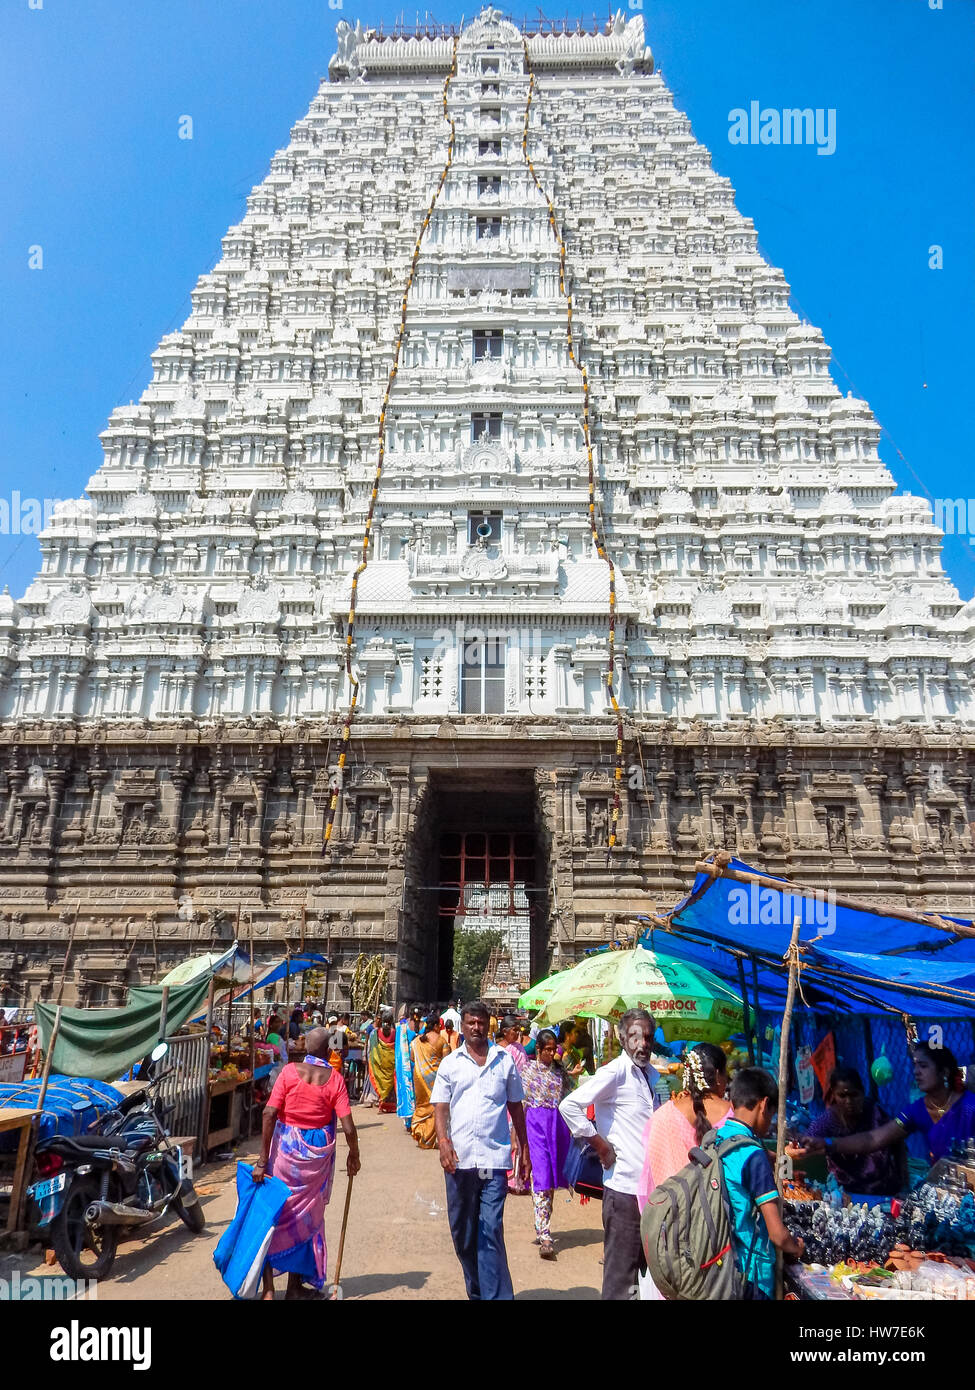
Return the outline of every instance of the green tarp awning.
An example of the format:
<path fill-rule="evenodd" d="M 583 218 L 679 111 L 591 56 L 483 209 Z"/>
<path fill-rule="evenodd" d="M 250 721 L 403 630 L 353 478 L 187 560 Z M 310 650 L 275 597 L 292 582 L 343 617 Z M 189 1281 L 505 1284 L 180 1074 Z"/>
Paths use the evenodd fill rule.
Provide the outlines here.
<path fill-rule="evenodd" d="M 62 1008 L 60 1030 L 54 1046 L 52 1068 L 55 1073 L 107 1081 L 117 1080 L 134 1063 L 146 1056 L 160 1038 L 160 1020 L 163 986 L 130 987 L 127 1006 L 119 1009 L 94 1009 Z M 166 1032 L 172 1033 L 192 1016 L 206 999 L 211 981 L 208 974 L 186 984 L 169 987 L 167 1009 Z M 53 1004 L 35 1005 L 41 1047 L 47 1051 L 57 1010 Z"/>

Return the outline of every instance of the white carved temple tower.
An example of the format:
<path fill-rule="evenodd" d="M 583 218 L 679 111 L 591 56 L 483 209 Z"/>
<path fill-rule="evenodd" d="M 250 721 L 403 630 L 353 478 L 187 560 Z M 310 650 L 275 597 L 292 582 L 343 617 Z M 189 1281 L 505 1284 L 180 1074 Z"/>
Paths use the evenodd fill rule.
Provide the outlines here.
<path fill-rule="evenodd" d="M 631 914 L 675 899 L 706 849 L 726 846 L 773 872 L 933 908 L 972 910 L 975 610 L 946 578 L 928 502 L 895 493 L 869 407 L 835 388 L 823 335 L 790 310 L 788 282 L 757 253 L 755 231 L 654 69 L 640 17 L 588 34 L 527 33 L 487 9 L 460 33 L 382 36 L 342 22 L 328 77 L 193 293 L 191 317 L 153 353 L 154 377 L 137 404 L 114 410 L 102 438 L 105 457 L 81 501 L 61 505 L 41 539 L 42 569 L 22 599 L 0 598 L 0 1003 L 46 996 L 77 904 L 81 904 L 68 998 L 118 1003 L 125 988 L 232 930 L 239 906 L 268 955 L 300 934 L 336 958 L 331 998 L 341 999 L 357 951 L 388 953 L 398 997 L 440 998 L 449 988 L 451 935 L 460 913 L 516 922 L 519 960 L 538 969 L 552 950 L 564 963 Z M 359 696 L 350 722 L 346 649 Z"/>

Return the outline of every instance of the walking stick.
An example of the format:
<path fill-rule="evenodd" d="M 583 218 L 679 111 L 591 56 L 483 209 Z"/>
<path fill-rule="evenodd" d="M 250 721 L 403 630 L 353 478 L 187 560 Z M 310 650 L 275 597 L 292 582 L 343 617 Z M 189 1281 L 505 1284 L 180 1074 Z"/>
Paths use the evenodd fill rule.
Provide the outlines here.
<path fill-rule="evenodd" d="M 345 1239 L 349 1213 L 352 1188 L 354 1179 L 351 1175 L 348 1182 L 342 1222 L 338 1252 L 331 1300 L 337 1300 L 341 1299 L 340 1286 L 340 1275 L 343 1256 Z"/>

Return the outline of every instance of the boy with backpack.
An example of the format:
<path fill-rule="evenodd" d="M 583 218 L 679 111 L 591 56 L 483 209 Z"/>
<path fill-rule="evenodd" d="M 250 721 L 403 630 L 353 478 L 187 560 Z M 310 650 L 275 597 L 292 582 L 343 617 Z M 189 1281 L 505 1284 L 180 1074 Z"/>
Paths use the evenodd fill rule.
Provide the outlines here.
<path fill-rule="evenodd" d="M 717 1142 L 720 1147 L 729 1139 L 745 1136 L 753 1138 L 755 1142 L 734 1148 L 721 1156 L 725 1186 L 731 1209 L 732 1236 L 736 1265 L 743 1278 L 742 1298 L 748 1300 L 774 1299 L 775 1293 L 775 1247 L 785 1255 L 799 1257 L 803 1251 L 802 1241 L 793 1238 L 782 1220 L 772 1165 L 760 1141 L 770 1133 L 778 1101 L 778 1085 L 769 1072 L 756 1068 L 743 1068 L 732 1080 L 729 1094 L 735 1116 L 717 1130 Z"/>
<path fill-rule="evenodd" d="M 802 1256 L 803 1244 L 791 1237 L 781 1218 L 772 1167 L 761 1141 L 770 1131 L 778 1097 L 777 1083 L 766 1071 L 747 1067 L 734 1076 L 729 1093 L 735 1115 L 690 1150 L 687 1166 L 655 1188 L 648 1198 L 641 1220 L 641 1237 L 651 1278 L 664 1299 L 687 1301 L 772 1299 L 775 1291 L 774 1246 L 791 1256 Z"/>

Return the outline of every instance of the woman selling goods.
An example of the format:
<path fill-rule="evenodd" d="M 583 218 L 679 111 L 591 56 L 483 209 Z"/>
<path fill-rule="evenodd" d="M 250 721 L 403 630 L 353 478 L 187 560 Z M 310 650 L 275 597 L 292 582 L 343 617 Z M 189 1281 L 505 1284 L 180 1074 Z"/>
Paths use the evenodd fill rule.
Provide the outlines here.
<path fill-rule="evenodd" d="M 681 1091 L 653 1112 L 645 1127 L 643 1139 L 645 1158 L 636 1191 L 641 1213 L 649 1196 L 658 1185 L 681 1170 L 687 1163 L 690 1149 L 699 1144 L 708 1131 L 721 1125 L 732 1116 L 732 1109 L 726 1097 L 728 1083 L 726 1054 L 714 1044 L 701 1043 L 689 1050 L 684 1061 Z"/>
<path fill-rule="evenodd" d="M 421 1024 L 419 1007 L 414 1007 L 407 1018 L 407 1006 L 403 1005 L 395 1032 L 395 1074 L 396 1112 L 403 1121 L 406 1132 L 410 1132 L 415 1104 L 411 1047 L 420 1030 Z"/>
<path fill-rule="evenodd" d="M 434 1013 L 428 1017 L 420 1033 L 411 1044 L 415 1105 L 411 1132 L 419 1147 L 428 1149 L 437 1147 L 434 1110 L 430 1098 L 439 1065 L 450 1049 L 440 1031 L 438 1014 Z"/>
<path fill-rule="evenodd" d="M 806 1153 L 826 1152 L 827 1157 L 865 1154 L 892 1147 L 912 1132 L 924 1136 L 929 1161 L 933 1163 L 950 1154 L 956 1144 L 975 1138 L 975 1095 L 965 1089 L 957 1061 L 949 1049 L 922 1042 L 912 1047 L 914 1080 L 922 1095 L 899 1113 L 895 1119 L 866 1132 L 820 1138 L 811 1136 L 803 1141 Z"/>
<path fill-rule="evenodd" d="M 563 1169 L 571 1144 L 571 1134 L 558 1109 L 559 1102 L 571 1087 L 561 1065 L 556 1059 L 557 1038 L 553 1031 L 543 1028 L 535 1038 L 535 1058 L 527 1063 L 520 1075 L 525 1096 L 525 1116 L 532 1170 L 531 1183 L 536 1240 L 542 1259 L 556 1259 L 556 1251 L 551 1232 L 551 1222 L 555 1189 L 568 1186 L 563 1176 Z"/>
<path fill-rule="evenodd" d="M 287 1298 L 301 1298 L 303 1281 L 320 1290 L 324 1287 L 327 1269 L 324 1217 L 332 1186 L 336 1143 L 336 1119 L 341 1123 L 348 1145 L 347 1173 L 351 1179 L 360 1168 L 358 1141 L 344 1081 L 327 1059 L 328 1045 L 325 1029 L 317 1028 L 306 1034 L 306 1057 L 301 1063 L 288 1063 L 277 1080 L 264 1111 L 260 1157 L 254 1168 L 254 1181 L 261 1182 L 267 1171 L 292 1189 L 276 1221 L 263 1273 L 264 1300 L 274 1300 L 274 1273 L 288 1272 Z"/>
<path fill-rule="evenodd" d="M 380 1113 L 392 1113 L 396 1111 L 395 1032 L 390 1014 L 383 1014 L 379 1024 L 370 1036 L 368 1059 L 368 1075 L 376 1096 Z"/>
<path fill-rule="evenodd" d="M 836 1138 L 878 1130 L 889 1124 L 890 1118 L 877 1101 L 867 1098 L 861 1077 L 854 1068 L 840 1066 L 833 1069 L 829 1076 L 825 1094 L 826 1110 L 809 1125 L 809 1137 L 817 1139 Z M 849 1154 L 841 1157 L 832 1146 L 826 1152 L 827 1167 L 842 1188 L 850 1193 L 874 1196 L 891 1196 L 907 1187 L 906 1151 L 901 1141 L 889 1147 L 862 1154 Z"/>

